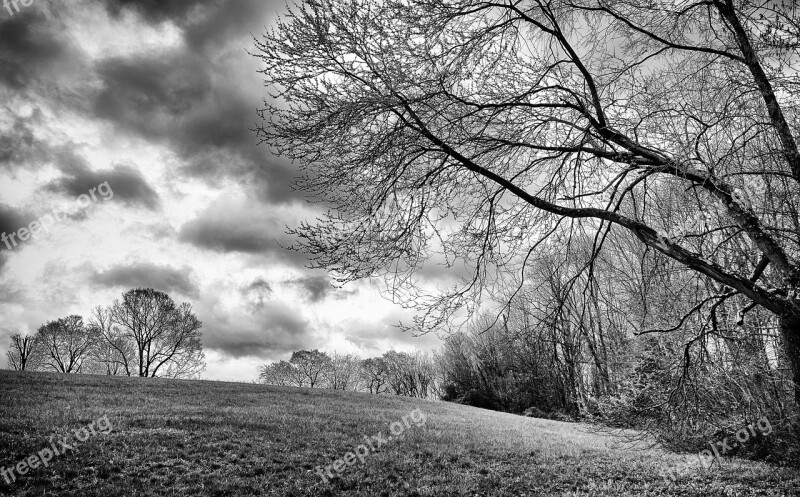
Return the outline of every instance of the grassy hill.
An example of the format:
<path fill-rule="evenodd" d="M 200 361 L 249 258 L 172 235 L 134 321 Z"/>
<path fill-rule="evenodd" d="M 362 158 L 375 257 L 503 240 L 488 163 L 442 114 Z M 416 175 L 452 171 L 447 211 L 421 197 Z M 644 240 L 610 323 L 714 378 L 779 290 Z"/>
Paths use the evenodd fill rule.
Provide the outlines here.
<path fill-rule="evenodd" d="M 631 449 L 608 435 L 594 432 L 589 426 L 521 417 L 458 405 L 397 397 L 232 383 L 0 371 L 0 468 L 11 467 L 49 448 L 64 451 L 43 466 L 41 462 L 8 485 L 0 474 L 0 495 L 360 495 L 588 495 L 762 496 L 800 495 L 800 475 L 793 471 L 745 461 L 726 460 L 721 468 L 702 469 L 695 456 L 669 454 L 653 449 Z M 348 457 L 340 477 L 324 482 L 325 468 L 352 451 L 361 458 Z M 65 435 L 72 450 L 57 445 Z"/>

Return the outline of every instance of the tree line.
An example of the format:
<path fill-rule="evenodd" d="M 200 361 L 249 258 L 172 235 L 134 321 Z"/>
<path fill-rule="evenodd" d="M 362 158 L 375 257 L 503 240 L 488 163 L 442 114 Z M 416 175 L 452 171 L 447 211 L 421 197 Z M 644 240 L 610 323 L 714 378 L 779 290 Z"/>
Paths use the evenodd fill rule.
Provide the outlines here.
<path fill-rule="evenodd" d="M 9 368 L 17 370 L 53 371 L 63 373 L 83 373 L 148 377 L 197 378 L 205 368 L 204 355 L 201 339 L 202 324 L 193 313 L 191 305 L 187 303 L 176 304 L 168 294 L 149 288 L 130 289 L 108 307 L 96 306 L 87 322 L 81 315 L 70 315 L 42 324 L 33 335 L 13 334 L 7 355 Z"/>
<path fill-rule="evenodd" d="M 259 380 L 263 383 L 273 385 L 319 388 L 347 391 L 364 392 L 375 394 L 390 394 L 424 398 L 440 397 L 441 377 L 435 354 L 431 355 L 417 351 L 413 353 L 390 351 L 378 357 L 363 359 L 353 354 L 327 353 L 316 350 L 295 350 L 288 361 L 280 361 L 265 365 L 260 368 Z"/>

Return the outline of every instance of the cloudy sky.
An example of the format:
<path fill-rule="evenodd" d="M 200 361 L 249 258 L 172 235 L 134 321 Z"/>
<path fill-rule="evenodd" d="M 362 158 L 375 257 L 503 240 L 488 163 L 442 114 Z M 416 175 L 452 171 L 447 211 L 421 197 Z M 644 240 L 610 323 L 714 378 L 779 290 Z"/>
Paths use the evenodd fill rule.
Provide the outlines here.
<path fill-rule="evenodd" d="M 34 331 L 45 321 L 72 314 L 87 316 L 95 305 L 107 305 L 129 288 L 147 286 L 168 292 L 177 302 L 190 301 L 203 324 L 208 379 L 255 380 L 259 364 L 288 357 L 293 349 L 310 348 L 374 355 L 389 350 L 431 349 L 439 344 L 434 335 L 414 339 L 393 326 L 411 315 L 379 296 L 378 286 L 368 281 L 334 289 L 324 272 L 306 270 L 304 256 L 280 248 L 288 242 L 284 228 L 315 213 L 290 185 L 296 168 L 257 144 L 253 131 L 264 88 L 252 50 L 251 34 L 260 34 L 284 7 L 285 1 L 256 0 L 204 1 L 125 0 L 52 2 L 33 0 L 32 6 L 0 10 L 0 233 L 17 235 L 0 243 L 0 363 L 4 366 L 9 334 Z M 41 226 L 34 235 L 18 231 L 39 222 Z"/>

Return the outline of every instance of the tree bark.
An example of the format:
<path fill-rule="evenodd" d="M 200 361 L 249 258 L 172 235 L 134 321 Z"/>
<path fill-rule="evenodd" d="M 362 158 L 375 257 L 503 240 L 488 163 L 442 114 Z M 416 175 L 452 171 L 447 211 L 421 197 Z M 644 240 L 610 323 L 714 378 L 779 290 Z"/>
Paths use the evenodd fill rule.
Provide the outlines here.
<path fill-rule="evenodd" d="M 794 395 L 796 404 L 800 407 L 800 316 L 785 316 L 780 319 L 780 328 L 784 352 L 791 369 L 791 376 L 794 383 Z"/>

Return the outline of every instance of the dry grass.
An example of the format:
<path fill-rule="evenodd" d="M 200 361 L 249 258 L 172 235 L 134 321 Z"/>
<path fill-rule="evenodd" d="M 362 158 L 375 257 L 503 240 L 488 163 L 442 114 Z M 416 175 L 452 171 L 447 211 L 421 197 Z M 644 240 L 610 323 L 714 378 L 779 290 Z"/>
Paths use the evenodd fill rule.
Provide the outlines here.
<path fill-rule="evenodd" d="M 479 495 L 762 496 L 800 495 L 800 475 L 788 470 L 745 461 L 726 461 L 723 467 L 705 471 L 695 463 L 696 458 L 647 449 L 627 449 L 615 439 L 585 426 L 523 417 L 451 404 L 396 397 L 232 383 L 128 378 L 0 371 L 0 466 L 10 466 L 48 446 L 51 435 L 77 429 L 107 414 L 115 430 L 111 434 L 94 437 L 72 452 L 54 459 L 48 468 L 34 469 L 9 486 L 0 477 L 0 494 L 5 495 L 341 495 Z M 370 455 L 328 484 L 313 472 L 316 466 L 329 464 L 363 442 L 364 437 L 388 432 L 389 426 L 418 407 L 427 415 L 425 425 L 408 428 L 403 436 Z"/>

